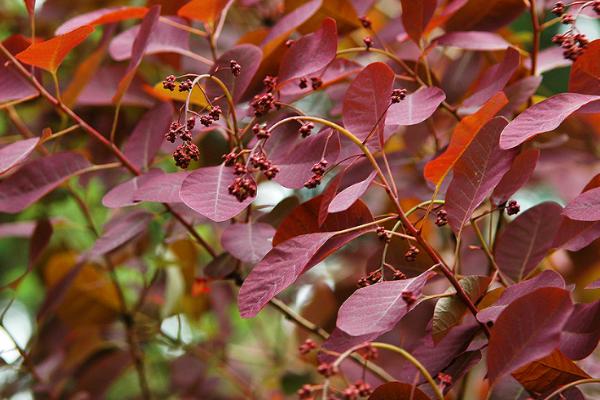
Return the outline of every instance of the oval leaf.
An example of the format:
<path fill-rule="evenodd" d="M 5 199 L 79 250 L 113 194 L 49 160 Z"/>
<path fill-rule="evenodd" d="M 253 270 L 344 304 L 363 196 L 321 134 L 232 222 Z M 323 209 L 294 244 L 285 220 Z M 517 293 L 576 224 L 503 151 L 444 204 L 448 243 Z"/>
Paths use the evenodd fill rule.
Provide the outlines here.
<path fill-rule="evenodd" d="M 600 187 L 583 192 L 568 204 L 563 211 L 563 215 L 574 220 L 583 221 L 600 221 Z"/>
<path fill-rule="evenodd" d="M 457 31 L 445 34 L 435 39 L 435 43 L 439 45 L 457 47 L 466 50 L 475 50 L 484 51 L 503 50 L 509 47 L 511 44 L 499 35 L 491 32 L 473 31 L 462 32 Z"/>
<path fill-rule="evenodd" d="M 223 248 L 231 253 L 235 257 L 243 262 L 255 263 L 259 262 L 272 248 L 272 239 L 275 233 L 275 228 L 268 224 L 264 223 L 247 223 L 245 224 L 234 224 L 227 227 L 222 236 L 221 241 Z"/>
<path fill-rule="evenodd" d="M 23 140 L 15 142 L 0 148 L 0 174 L 2 174 L 18 164 L 24 161 L 35 148 L 39 141 L 39 138 L 31 138 L 29 139 Z"/>
<path fill-rule="evenodd" d="M 446 98 L 445 93 L 440 89 L 436 87 L 426 87 L 408 95 L 406 98 L 398 103 L 391 105 L 388 111 L 386 121 L 386 125 L 401 125 L 405 126 L 418 124 L 424 121 L 432 115 L 436 111 L 438 107 Z"/>
<path fill-rule="evenodd" d="M 128 19 L 132 19 L 143 18 L 148 11 L 147 7 L 137 7 L 122 6 L 118 7 L 114 7 L 101 9 L 79 15 L 67 21 L 58 27 L 55 32 L 56 35 L 61 35 L 72 31 L 85 25 L 97 26 L 98 25 L 113 23 Z"/>
<path fill-rule="evenodd" d="M 180 196 L 183 202 L 189 207 L 200 214 L 216 222 L 222 222 L 234 217 L 249 205 L 253 200 L 253 198 L 247 198 L 244 202 L 239 202 L 234 195 L 229 194 L 228 187 L 236 177 L 233 173 L 233 168 L 222 165 L 212 167 L 200 168 L 192 172 L 183 182 L 180 192 Z"/>
<path fill-rule="evenodd" d="M 501 272 L 515 281 L 520 281 L 525 277 L 540 263 L 552 246 L 553 240 L 560 223 L 561 206 L 552 202 L 545 202 L 527 210 L 508 225 L 498 238 L 495 251 L 495 258 Z"/>
<path fill-rule="evenodd" d="M 437 5 L 437 0 L 401 0 L 402 12 L 402 21 L 405 31 L 412 40 L 419 45 L 421 37 L 433 15 Z"/>
<path fill-rule="evenodd" d="M 555 288 L 541 288 L 514 301 L 502 312 L 496 321 L 489 340 L 487 364 L 488 368 L 488 376 L 491 382 L 495 382 L 499 378 L 549 354 L 558 346 L 562 328 L 568 319 L 573 307 L 569 292 L 563 289 Z"/>

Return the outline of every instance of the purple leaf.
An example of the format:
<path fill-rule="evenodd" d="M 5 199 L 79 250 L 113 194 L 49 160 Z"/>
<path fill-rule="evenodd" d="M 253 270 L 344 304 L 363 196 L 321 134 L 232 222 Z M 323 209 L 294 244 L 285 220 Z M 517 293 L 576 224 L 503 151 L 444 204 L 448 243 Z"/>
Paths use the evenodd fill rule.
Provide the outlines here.
<path fill-rule="evenodd" d="M 138 201 L 134 199 L 134 195 L 139 186 L 149 179 L 158 175 L 164 174 L 160 169 L 153 169 L 145 174 L 135 177 L 120 184 L 111 189 L 102 199 L 102 203 L 105 207 L 112 208 L 116 208 L 134 205 L 138 203 Z"/>
<path fill-rule="evenodd" d="M 0 56 L 0 102 L 6 102 L 23 99 L 27 97 L 34 96 L 38 94 L 37 90 L 24 78 L 20 74 L 15 71 L 14 67 L 7 64 L 8 60 L 3 53 Z M 15 55 L 26 49 L 30 44 L 29 40 L 20 34 L 15 34 L 1 42 L 11 54 Z"/>
<path fill-rule="evenodd" d="M 536 92 L 542 81 L 542 76 L 528 76 L 506 87 L 504 91 L 510 103 L 504 107 L 499 114 L 507 118 L 511 118 L 513 114 L 517 112 Z"/>
<path fill-rule="evenodd" d="M 151 34 L 155 30 L 159 20 L 161 7 L 158 5 L 150 8 L 143 20 L 137 35 L 133 43 L 131 54 L 132 55 L 125 74 L 121 79 L 118 85 L 117 91 L 113 97 L 113 102 L 117 104 L 119 103 L 128 89 L 134 78 L 148 45 Z"/>
<path fill-rule="evenodd" d="M 600 221 L 600 187 L 583 192 L 568 204 L 563 211 L 563 215 L 571 219 L 581 221 Z"/>
<path fill-rule="evenodd" d="M 135 166 L 143 168 L 148 168 L 157 152 L 158 152 L 164 140 L 164 136 L 168 129 L 170 124 L 173 112 L 173 107 L 171 103 L 167 102 L 161 102 L 145 113 L 139 121 L 124 145 L 124 153 Z"/>
<path fill-rule="evenodd" d="M 494 190 L 492 197 L 497 204 L 501 204 L 509 200 L 512 195 L 513 195 L 528 182 L 536 167 L 539 158 L 540 150 L 531 148 L 524 151 L 515 157 L 509 170 L 502 178 Z"/>
<path fill-rule="evenodd" d="M 35 148 L 40 139 L 36 137 L 15 142 L 0 148 L 0 174 L 4 173 L 16 165 L 24 161 Z"/>
<path fill-rule="evenodd" d="M 131 213 L 117 216 L 109 221 L 104 228 L 103 234 L 96 242 L 90 252 L 91 256 L 101 256 L 121 246 L 145 231 L 153 217 L 148 212 L 141 211 Z"/>
<path fill-rule="evenodd" d="M 280 84 L 289 80 L 302 77 L 306 77 L 324 68 L 328 65 L 335 59 L 337 50 L 337 31 L 335 19 L 330 18 L 325 18 L 320 29 L 295 41 L 283 57 L 280 66 L 278 78 Z"/>
<path fill-rule="evenodd" d="M 386 281 L 358 289 L 343 303 L 339 310 L 336 326 L 343 331 L 352 336 L 358 336 L 376 333 L 382 334 L 392 329 L 404 315 L 418 304 L 418 300 L 410 305 L 403 299 L 403 294 L 409 293 L 419 298 L 422 290 L 428 279 L 435 275 L 431 272 L 426 272 L 414 278 L 396 281 Z"/>
<path fill-rule="evenodd" d="M 561 206 L 552 202 L 545 202 L 527 210 L 508 225 L 498 238 L 495 253 L 495 258 L 501 272 L 516 282 L 521 280 L 525 277 L 540 263 L 552 246 L 553 240 L 560 223 Z"/>
<path fill-rule="evenodd" d="M 473 94 L 463 101 L 461 109 L 462 113 L 470 114 L 474 112 L 495 94 L 504 88 L 513 74 L 519 66 L 520 60 L 519 52 L 513 48 L 509 47 L 502 62 L 491 67 L 483 74 Z"/>
<path fill-rule="evenodd" d="M 506 40 L 496 33 L 481 31 L 471 31 L 461 32 L 457 31 L 445 34 L 435 39 L 435 43 L 442 46 L 451 46 L 460 48 L 466 50 L 476 50 L 483 51 L 504 50 L 511 45 Z"/>
<path fill-rule="evenodd" d="M 344 126 L 358 138 L 364 141 L 372 132 L 372 137 L 379 138 L 381 144 L 383 140 L 384 123 L 386 116 L 386 112 L 391 102 L 391 95 L 394 79 L 394 72 L 389 66 L 381 62 L 376 62 L 369 65 L 362 70 L 350 85 L 345 95 L 343 103 L 343 118 Z"/>
<path fill-rule="evenodd" d="M 216 222 L 222 222 L 234 217 L 249 205 L 253 201 L 253 197 L 249 197 L 242 202 L 239 202 L 236 197 L 229 193 L 228 188 L 236 178 L 231 167 L 225 167 L 224 164 L 217 166 L 200 168 L 192 172 L 183 182 L 180 192 L 180 196 L 183 202 L 189 207 L 200 214 Z"/>
<path fill-rule="evenodd" d="M 243 96 L 259 68 L 262 57 L 262 51 L 256 46 L 249 44 L 243 44 L 234 47 L 224 53 L 219 57 L 209 72 L 222 81 L 231 92 L 234 102 L 237 103 L 243 98 Z M 223 96 L 223 90 L 215 83 L 210 79 L 206 81 L 206 92 L 210 99 Z M 230 60 L 236 60 L 240 65 L 242 69 L 240 75 L 236 77 L 230 71 Z M 212 103 L 220 106 L 224 111 L 228 110 L 228 105 L 227 100 L 223 99 Z"/>
<path fill-rule="evenodd" d="M 91 165 L 82 155 L 75 153 L 65 152 L 63 153 L 58 153 L 34 160 L 25 165 L 16 173 L 8 177 L 0 182 L 0 212 L 17 213 L 25 209 L 32 204 L 57 187 L 64 181 L 80 172 Z"/>
<path fill-rule="evenodd" d="M 265 54 L 270 54 L 271 50 L 270 47 L 276 47 L 283 43 L 288 37 L 290 33 L 309 19 L 321 8 L 322 0 L 313 0 L 307 2 L 288 13 L 284 16 L 270 29 L 268 34 L 261 43 L 261 46 Z"/>
<path fill-rule="evenodd" d="M 567 357 L 573 360 L 580 360 L 585 358 L 593 352 L 596 348 L 600 339 L 600 300 L 595 302 L 587 304 L 576 304 L 570 317 L 562 330 L 560 349 Z"/>
<path fill-rule="evenodd" d="M 332 165 L 337 161 L 340 150 L 340 144 L 338 134 L 329 129 L 325 129 L 304 139 L 293 148 L 287 152 L 275 153 L 272 162 L 281 169 L 274 180 L 278 183 L 286 187 L 294 189 L 302 188 L 304 184 L 313 174 L 311 170 L 314 164 L 318 163 L 321 159 L 323 154 L 327 162 Z"/>
<path fill-rule="evenodd" d="M 111 105 L 113 96 L 118 87 L 118 79 L 125 74 L 126 67 L 122 65 L 112 65 L 105 67 L 101 67 L 87 85 L 81 92 L 77 98 L 77 105 L 84 106 L 102 106 Z M 143 90 L 143 81 L 136 76 L 122 99 L 122 105 L 130 105 L 147 107 L 151 107 L 155 100 L 147 93 Z"/>
<path fill-rule="evenodd" d="M 376 333 L 358 336 L 353 336 L 349 335 L 340 329 L 336 327 L 332 332 L 327 340 L 322 344 L 322 348 L 331 352 L 341 353 L 355 346 L 372 341 L 378 337 L 380 333 Z M 334 355 L 321 352 L 319 355 L 319 361 L 324 362 L 334 362 L 336 358 Z"/>
<path fill-rule="evenodd" d="M 376 175 L 374 170 L 367 178 L 344 189 L 335 196 L 329 205 L 328 210 L 329 213 L 335 213 L 347 210 L 349 208 L 366 192 Z"/>
<path fill-rule="evenodd" d="M 158 21 L 152 30 L 146 46 L 143 50 L 143 54 L 175 53 L 189 56 L 191 52 L 189 45 L 189 33 L 181 29 L 172 26 L 160 21 Z M 117 61 L 123 61 L 131 58 L 132 54 L 133 45 L 140 30 L 141 25 L 137 25 L 121 33 L 113 38 L 109 47 L 109 53 L 112 58 Z M 185 19 L 174 17 L 167 17 L 172 21 L 186 26 Z"/>
<path fill-rule="evenodd" d="M 392 105 L 389 109 L 387 114 L 386 125 L 414 125 L 423 122 L 435 112 L 440 104 L 444 101 L 446 97 L 443 91 L 436 87 L 427 87 L 410 94 L 403 100 L 398 103 Z"/>
<path fill-rule="evenodd" d="M 138 187 L 132 195 L 133 199 L 136 201 L 142 201 L 166 203 L 181 203 L 182 201 L 180 194 L 181 188 L 184 181 L 190 174 L 190 172 L 180 171 L 180 172 L 164 174 L 158 174 L 149 178 L 138 184 Z"/>
<path fill-rule="evenodd" d="M 445 208 L 448 213 L 448 220 L 454 232 L 460 233 L 463 227 L 470 219 L 475 210 L 491 193 L 494 187 L 499 183 L 503 176 L 510 168 L 511 162 L 515 155 L 515 151 L 501 150 L 498 145 L 500 135 L 507 122 L 503 117 L 496 117 L 487 123 L 473 140 L 455 165 L 453 178 L 447 190 Z"/>
<path fill-rule="evenodd" d="M 29 251 L 29 271 L 33 266 L 39 259 L 43 252 L 49 244 L 53 231 L 52 223 L 47 219 L 43 219 L 38 221 L 32 234 L 30 242 Z"/>
<path fill-rule="evenodd" d="M 553 247 L 562 248 L 571 251 L 578 251 L 587 246 L 600 237 L 600 221 L 578 221 L 563 217 L 559 228 L 553 243 Z"/>
<path fill-rule="evenodd" d="M 311 258 L 316 255 L 322 246 L 337 233 L 333 232 L 322 232 L 302 235 L 292 238 L 273 248 L 252 270 L 245 280 L 239 292 L 238 301 L 241 316 L 247 318 L 255 316 L 272 298 L 289 286 L 304 272 L 311 263 Z"/>
<path fill-rule="evenodd" d="M 222 245 L 224 249 L 230 252 L 233 256 L 242 261 L 254 264 L 260 261 L 272 248 L 272 239 L 275 233 L 275 228 L 268 224 L 264 223 L 248 223 L 244 224 L 234 224 L 227 227 L 223 233 L 221 240 Z"/>
<path fill-rule="evenodd" d="M 576 111 L 585 106 L 596 101 L 600 100 L 600 96 L 579 94 L 575 93 L 560 93 L 530 107 L 513 120 L 509 124 L 502 133 L 500 141 L 500 147 L 504 149 L 509 149 L 515 147 L 539 134 L 553 130 L 559 126 L 566 118 Z"/>
<path fill-rule="evenodd" d="M 421 0 L 417 1 L 411 0 L 401 0 L 402 12 L 402 23 L 407 34 L 415 43 L 420 44 L 420 39 L 433 15 L 437 5 L 437 0 Z"/>
<path fill-rule="evenodd" d="M 540 288 L 549 287 L 554 287 L 564 289 L 566 285 L 564 280 L 561 275 L 551 270 L 545 270 L 535 277 L 518 283 L 507 288 L 493 305 L 480 311 L 477 315 L 477 319 L 483 323 L 496 320 L 498 316 L 506 306 L 510 304 L 517 299 Z"/>
<path fill-rule="evenodd" d="M 559 46 L 552 46 L 540 51 L 538 55 L 537 67 L 535 72 L 537 76 L 541 76 L 542 73 L 550 71 L 557 68 L 567 67 L 571 65 L 572 61 L 564 57 L 564 50 Z M 529 69 L 531 69 L 531 59 L 529 58 L 524 61 L 524 66 Z M 575 90 L 568 90 L 572 92 L 578 92 Z"/>
<path fill-rule="evenodd" d="M 501 377 L 514 371 L 530 362 L 537 360 L 549 354 L 559 345 L 562 328 L 567 321 L 573 308 L 569 292 L 559 288 L 541 288 L 516 300 L 504 309 L 496 321 L 490 338 L 487 356 L 488 376 L 492 383 Z"/>

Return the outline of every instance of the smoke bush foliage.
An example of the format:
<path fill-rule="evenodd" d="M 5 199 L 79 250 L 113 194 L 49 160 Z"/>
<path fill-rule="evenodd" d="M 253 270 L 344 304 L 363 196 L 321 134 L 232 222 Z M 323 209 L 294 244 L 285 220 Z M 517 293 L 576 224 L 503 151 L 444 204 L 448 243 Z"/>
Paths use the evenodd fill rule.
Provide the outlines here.
<path fill-rule="evenodd" d="M 0 257 L 2 261 L 2 399 L 18 394 L 36 398 L 361 399 L 591 399 L 600 396 L 597 344 L 600 338 L 600 139 L 600 41 L 597 37 L 600 1 L 481 0 L 154 0 L 130 2 L 10 0 L 2 10 L 0 57 Z"/>

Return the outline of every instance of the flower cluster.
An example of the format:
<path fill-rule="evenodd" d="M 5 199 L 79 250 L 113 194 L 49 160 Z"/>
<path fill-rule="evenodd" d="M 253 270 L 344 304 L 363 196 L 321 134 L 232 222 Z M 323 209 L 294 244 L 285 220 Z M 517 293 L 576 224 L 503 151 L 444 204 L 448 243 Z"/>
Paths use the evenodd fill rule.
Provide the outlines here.
<path fill-rule="evenodd" d="M 391 235 L 389 232 L 388 233 L 384 227 L 379 226 L 376 230 L 376 233 L 379 239 L 380 240 L 386 243 L 389 243 L 391 240 Z"/>
<path fill-rule="evenodd" d="M 256 196 L 257 186 L 255 182 L 251 177 L 245 176 L 237 176 L 228 188 L 228 192 L 232 195 L 236 197 L 239 202 L 243 202 L 248 198 Z"/>
<path fill-rule="evenodd" d="M 314 124 L 312 122 L 309 122 L 302 124 L 298 131 L 302 137 L 303 138 L 305 138 L 309 136 L 314 128 Z"/>
<path fill-rule="evenodd" d="M 407 90 L 403 88 L 401 89 L 394 89 L 392 92 L 391 96 L 391 100 L 392 104 L 394 104 L 398 103 L 403 100 L 404 100 L 407 94 Z"/>
<path fill-rule="evenodd" d="M 317 344 L 312 340 L 310 339 L 306 339 L 305 342 L 300 345 L 298 350 L 301 355 L 305 355 L 309 353 L 313 350 L 317 348 Z"/>
<path fill-rule="evenodd" d="M 570 28 L 564 34 L 556 34 L 552 39 L 553 43 L 559 45 L 563 50 L 563 55 L 566 59 L 575 60 L 582 54 L 589 44 L 588 38 L 583 34 L 579 32 L 576 26 L 576 18 L 574 15 L 566 13 L 567 7 L 563 2 L 559 1 L 554 6 L 552 10 L 553 13 L 561 18 L 561 22 L 566 25 L 570 25 Z M 582 5 L 582 8 L 591 5 L 596 12 L 600 15 L 600 0 L 593 0 Z"/>
<path fill-rule="evenodd" d="M 436 218 L 435 223 L 438 227 L 445 226 L 448 222 L 448 215 L 446 210 L 442 209 L 440 209 L 436 214 Z"/>
<path fill-rule="evenodd" d="M 407 251 L 406 252 L 404 256 L 407 262 L 414 262 L 420 252 L 420 250 L 416 247 L 412 245 L 411 245 Z"/>
<path fill-rule="evenodd" d="M 520 212 L 520 206 L 516 200 L 510 200 L 506 206 L 506 211 L 508 215 L 514 215 Z"/>
<path fill-rule="evenodd" d="M 279 168 L 274 165 L 267 157 L 266 154 L 261 152 L 262 153 L 255 154 L 250 157 L 250 161 L 253 167 L 263 172 L 265 177 L 270 180 L 274 178 L 277 174 L 279 172 Z"/>
<path fill-rule="evenodd" d="M 361 287 L 365 287 L 379 282 L 382 278 L 382 273 L 381 269 L 376 269 L 364 277 L 361 277 L 358 281 L 358 286 Z"/>
<path fill-rule="evenodd" d="M 314 164 L 311 170 L 313 172 L 313 176 L 303 185 L 307 188 L 314 188 L 318 186 L 321 182 L 326 170 L 328 164 L 327 160 L 323 158 L 318 162 Z"/>

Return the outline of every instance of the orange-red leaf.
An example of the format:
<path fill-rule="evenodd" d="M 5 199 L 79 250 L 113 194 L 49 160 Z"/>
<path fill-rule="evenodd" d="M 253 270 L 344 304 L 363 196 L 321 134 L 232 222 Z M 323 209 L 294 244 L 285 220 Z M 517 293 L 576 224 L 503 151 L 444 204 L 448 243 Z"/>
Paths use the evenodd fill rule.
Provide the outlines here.
<path fill-rule="evenodd" d="M 212 24 L 217 20 L 226 6 L 227 6 L 228 0 L 192 0 L 179 9 L 177 13 L 179 16 L 193 20 L 197 20 L 207 24 Z"/>
<path fill-rule="evenodd" d="M 440 184 L 476 136 L 483 126 L 503 108 L 508 103 L 508 99 L 503 92 L 498 92 L 480 108 L 477 112 L 462 119 L 454 130 L 449 144 L 446 150 L 439 156 L 426 164 L 424 172 L 425 178 L 436 185 Z"/>
<path fill-rule="evenodd" d="M 38 67 L 53 73 L 55 73 L 62 62 L 71 50 L 85 40 L 94 30 L 93 26 L 86 25 L 66 34 L 57 36 L 49 40 L 35 43 L 22 52 L 16 55 L 17 59 L 24 63 Z"/>
<path fill-rule="evenodd" d="M 59 35 L 67 33 L 85 25 L 89 25 L 94 26 L 113 23 L 129 19 L 143 18 L 148 11 L 148 8 L 144 7 L 135 7 L 124 6 L 120 7 L 105 8 L 97 10 L 77 16 L 65 22 L 56 29 L 55 34 Z"/>

